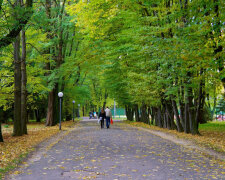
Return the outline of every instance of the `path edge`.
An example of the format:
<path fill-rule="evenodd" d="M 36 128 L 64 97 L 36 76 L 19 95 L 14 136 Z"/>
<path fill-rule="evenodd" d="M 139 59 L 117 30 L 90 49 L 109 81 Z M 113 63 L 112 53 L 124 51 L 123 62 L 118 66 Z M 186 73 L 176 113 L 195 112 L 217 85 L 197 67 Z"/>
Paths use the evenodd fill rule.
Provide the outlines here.
<path fill-rule="evenodd" d="M 27 164 L 31 162 L 33 160 L 39 156 L 39 157 L 42 156 L 48 151 L 56 144 L 65 136 L 74 131 L 78 129 L 77 127 L 78 125 L 79 127 L 79 122 L 75 124 L 76 126 L 73 126 L 68 129 L 59 131 L 59 132 L 44 140 L 37 144 L 33 147 L 31 148 L 34 150 L 29 151 L 27 155 L 23 158 L 21 159 L 22 161 L 16 165 L 16 167 L 3 174 L 2 180 L 10 180 L 12 177 L 14 172 L 22 168 L 25 168 L 23 167 L 27 165 L 22 163 L 23 162 L 28 162 Z"/>
<path fill-rule="evenodd" d="M 168 133 L 160 131 L 150 129 L 142 127 L 139 127 L 128 124 L 125 125 L 129 125 L 131 127 L 147 132 L 160 137 L 167 140 L 171 141 L 179 145 L 181 145 L 187 148 L 194 149 L 199 151 L 206 156 L 209 156 L 219 160 L 225 161 L 225 154 L 223 153 L 218 152 L 212 149 L 204 147 L 201 147 L 200 145 L 193 141 L 182 138 L 179 138 L 175 135 Z"/>

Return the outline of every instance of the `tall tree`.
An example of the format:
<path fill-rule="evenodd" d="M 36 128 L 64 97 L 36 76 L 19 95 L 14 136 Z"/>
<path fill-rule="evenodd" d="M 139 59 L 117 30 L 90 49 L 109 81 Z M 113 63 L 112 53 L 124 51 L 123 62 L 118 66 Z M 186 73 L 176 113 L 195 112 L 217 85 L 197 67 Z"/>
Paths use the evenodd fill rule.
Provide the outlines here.
<path fill-rule="evenodd" d="M 21 33 L 22 50 L 21 63 L 21 96 L 21 122 L 22 130 L 23 134 L 27 134 L 27 127 L 26 125 L 28 116 L 27 118 L 27 81 L 26 64 L 26 41 L 25 30 L 22 30 Z"/>
<path fill-rule="evenodd" d="M 63 0 L 63 2 L 59 1 L 55 1 L 55 8 L 54 10 L 52 6 L 51 8 L 51 2 L 50 0 L 46 0 L 46 14 L 48 18 L 53 20 L 58 23 L 54 25 L 56 29 L 56 33 L 53 33 L 48 37 L 51 38 L 55 37 L 57 40 L 50 49 L 51 48 L 52 57 L 55 61 L 55 65 L 51 66 L 48 65 L 49 71 L 50 69 L 55 72 L 56 72 L 56 77 L 54 85 L 51 92 L 49 92 L 48 104 L 48 108 L 46 121 L 46 125 L 49 126 L 55 125 L 58 121 L 58 113 L 56 113 L 58 108 L 58 91 L 64 89 L 59 89 L 65 85 L 60 86 L 59 82 L 60 78 L 58 72 L 59 69 L 63 61 L 65 54 L 64 52 L 63 54 L 63 47 L 66 48 L 64 39 L 63 35 L 65 31 L 66 30 L 64 25 L 63 24 L 63 18 L 65 15 L 65 6 L 66 0 Z"/>
<path fill-rule="evenodd" d="M 21 65 L 20 48 L 20 33 L 16 38 L 16 39 L 14 43 L 14 90 L 14 118 L 13 123 L 14 121 L 13 131 L 13 135 L 15 136 L 19 136 L 23 135 L 23 133 L 21 123 Z"/>
<path fill-rule="evenodd" d="M 54 96 L 54 88 L 53 90 L 49 92 L 48 97 L 48 102 L 47 113 L 46 122 L 46 126 L 52 126 L 56 124 L 54 121 L 54 105 L 55 101 L 53 100 L 55 99 Z M 51 14 L 51 7 L 52 1 L 50 0 L 46 0 L 45 5 L 46 11 L 46 15 L 48 19 L 49 23 L 50 22 L 52 17 Z M 47 37 L 50 41 L 53 37 L 51 33 L 49 26 L 47 29 Z M 48 63 L 47 61 L 46 68 L 49 72 L 51 69 L 50 60 L 51 62 L 51 56 L 49 56 Z M 49 55 L 51 51 L 51 47 L 48 47 L 47 52 Z"/>

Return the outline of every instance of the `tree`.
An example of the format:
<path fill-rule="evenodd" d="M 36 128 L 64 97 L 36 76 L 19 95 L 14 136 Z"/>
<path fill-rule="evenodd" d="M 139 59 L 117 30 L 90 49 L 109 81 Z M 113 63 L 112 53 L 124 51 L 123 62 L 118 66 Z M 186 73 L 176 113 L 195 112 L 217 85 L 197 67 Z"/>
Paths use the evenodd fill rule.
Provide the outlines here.
<path fill-rule="evenodd" d="M 22 130 L 23 134 L 27 134 L 27 127 L 26 125 L 28 116 L 27 118 L 27 80 L 26 63 L 26 39 L 25 32 L 23 29 L 21 33 L 22 48 L 21 65 L 21 120 Z"/>
<path fill-rule="evenodd" d="M 138 109 L 141 108 L 141 121 L 149 123 L 148 117 L 149 113 L 155 120 L 156 125 L 170 129 L 177 129 L 186 133 L 199 134 L 198 129 L 198 124 L 204 121 L 204 108 L 206 96 L 206 89 L 209 84 L 206 80 L 214 76 L 210 83 L 214 83 L 216 78 L 215 72 L 219 69 L 211 66 L 215 58 L 215 54 L 212 37 L 216 35 L 212 31 L 213 18 L 219 26 L 220 10 L 216 9 L 219 2 L 223 7 L 223 3 L 216 1 L 211 1 L 207 3 L 197 1 L 193 2 L 187 1 L 173 1 L 168 0 L 152 2 L 146 1 L 135 2 L 125 1 L 109 2 L 97 1 L 88 3 L 81 1 L 77 4 L 70 7 L 70 14 L 76 13 L 76 22 L 82 29 L 84 38 L 88 38 L 90 42 L 99 40 L 101 44 L 94 43 L 97 54 L 102 54 L 102 58 L 107 65 L 104 69 L 106 82 L 111 82 L 109 95 L 116 94 L 119 102 L 125 97 L 131 97 L 125 104 L 131 113 L 134 106 L 138 117 Z M 219 27 L 216 32 L 223 32 Z M 121 72 L 127 74 L 124 76 L 119 75 Z M 123 83 L 124 90 L 119 86 Z M 214 9 L 217 14 L 215 19 Z M 105 12 L 103 17 L 100 12 Z M 119 78 L 120 83 L 116 82 Z M 218 65 L 220 60 L 217 59 Z M 128 106 L 132 106 L 131 110 Z M 176 117 L 174 120 L 174 113 Z"/>
<path fill-rule="evenodd" d="M 19 136 L 23 135 L 21 123 L 21 86 L 21 66 L 20 49 L 20 35 L 18 35 L 15 42 L 14 43 L 14 87 L 15 85 L 14 90 L 14 118 L 13 123 L 14 121 L 13 135 L 15 136 Z"/>
<path fill-rule="evenodd" d="M 5 1 L 0 1 L 0 8 L 9 13 L 10 18 L 4 15 L 0 20 L 2 25 L 0 32 L 3 38 L 15 28 L 15 23 L 22 19 L 29 19 L 26 26 L 17 24 L 20 30 L 26 30 L 26 51 L 27 85 L 24 78 L 23 87 L 27 86 L 27 103 L 30 112 L 35 110 L 38 118 L 39 110 L 44 114 L 47 108 L 46 125 L 56 125 L 58 118 L 57 110 L 58 106 L 57 95 L 58 91 L 64 91 L 64 114 L 69 120 L 72 109 L 72 99 L 82 105 L 84 114 L 91 110 L 97 110 L 101 107 L 111 105 L 114 99 L 126 109 L 128 120 L 134 120 L 139 121 L 153 124 L 162 128 L 176 129 L 180 132 L 199 134 L 198 125 L 207 121 L 206 113 L 207 107 L 211 109 L 212 117 L 215 109 L 218 94 L 221 94 L 224 83 L 224 33 L 223 24 L 225 3 L 220 0 L 199 1 L 175 0 L 163 0 L 149 1 L 145 0 L 133 1 L 128 0 L 108 1 L 99 0 L 67 2 L 63 0 L 54 1 L 46 0 L 44 8 L 42 3 L 35 3 L 33 15 L 30 19 L 29 15 L 22 17 L 18 16 L 16 22 L 12 15 L 17 13 L 20 15 L 29 14 L 29 9 L 23 6 L 13 9 L 10 3 Z M 6 47 L 3 42 L 0 57 L 0 77 L 1 81 L 0 98 L 0 105 L 4 110 L 12 108 L 13 101 L 11 93 L 14 84 L 11 77 L 14 73 L 11 66 L 11 56 L 12 46 Z M 26 89 L 22 88 L 24 97 Z M 17 48 L 15 55 L 20 53 Z M 19 86 L 15 81 L 15 88 Z M 26 52 L 24 47 L 21 52 Z"/>

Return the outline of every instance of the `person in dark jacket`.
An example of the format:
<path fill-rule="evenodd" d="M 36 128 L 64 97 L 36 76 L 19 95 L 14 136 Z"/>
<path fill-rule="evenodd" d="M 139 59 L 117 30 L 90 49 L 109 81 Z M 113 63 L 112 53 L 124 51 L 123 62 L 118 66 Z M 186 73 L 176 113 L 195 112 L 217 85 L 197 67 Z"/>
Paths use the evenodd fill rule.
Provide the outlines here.
<path fill-rule="evenodd" d="M 99 114 L 100 124 L 101 124 L 101 128 L 104 128 L 104 119 L 106 118 L 106 114 L 103 108 L 102 108 Z"/>
<path fill-rule="evenodd" d="M 89 119 L 92 119 L 93 115 L 93 114 L 90 110 L 89 115 Z"/>

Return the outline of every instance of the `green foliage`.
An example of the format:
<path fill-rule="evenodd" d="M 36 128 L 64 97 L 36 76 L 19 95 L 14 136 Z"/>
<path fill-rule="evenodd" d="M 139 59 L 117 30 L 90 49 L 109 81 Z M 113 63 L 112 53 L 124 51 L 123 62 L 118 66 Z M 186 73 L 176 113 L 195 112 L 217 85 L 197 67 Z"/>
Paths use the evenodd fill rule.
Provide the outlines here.
<path fill-rule="evenodd" d="M 93 1 L 71 1 L 65 5 L 65 11 L 62 11 L 62 2 L 54 4 L 51 8 L 51 18 L 47 18 L 46 9 L 39 0 L 34 6 L 35 10 L 30 22 L 26 28 L 27 44 L 28 103 L 36 109 L 36 102 L 46 101 L 48 92 L 58 84 L 60 90 L 64 91 L 64 109 L 71 111 L 72 107 L 72 99 L 88 109 L 102 107 L 105 103 L 109 106 L 113 105 L 113 98 L 121 106 L 137 104 L 139 105 L 146 104 L 150 107 L 161 107 L 162 100 L 176 100 L 186 101 L 187 89 L 193 88 L 191 92 L 196 105 L 199 95 L 200 84 L 204 81 L 204 91 L 209 97 L 208 105 L 212 106 L 214 97 L 221 93 L 224 86 L 225 73 L 223 60 L 225 56 L 223 51 L 217 51 L 220 47 L 224 48 L 225 37 L 224 32 L 224 10 L 225 4 L 222 0 L 214 1 L 203 1 L 199 0 L 191 1 L 185 6 L 183 1 L 164 1 L 160 0 L 152 1 L 143 0 L 139 1 L 129 0 L 108 1 L 104 0 L 97 0 Z M 13 77 L 12 46 L 3 49 L 0 55 L 0 77 L 1 81 L 0 98 L 0 105 L 6 109 L 12 106 L 13 100 Z M 5 15 L 0 18 L 1 27 L 0 36 L 4 35 L 16 21 L 12 15 L 14 11 L 8 2 L 3 1 Z M 58 62 L 59 44 L 61 40 L 63 45 L 62 62 Z M 20 15 L 23 9 L 16 9 Z M 183 97 L 181 92 L 181 88 L 185 89 Z M 46 64 L 50 65 L 50 69 L 46 70 Z M 216 12 L 217 3 L 220 11 Z"/>
<path fill-rule="evenodd" d="M 217 114 L 218 112 L 220 114 L 222 111 L 224 114 L 225 110 L 225 101 L 223 97 L 221 98 L 220 98 L 216 107 Z"/>
<path fill-rule="evenodd" d="M 223 18 L 223 12 L 224 2 L 218 1 L 220 5 L 218 16 L 215 12 L 216 3 L 211 1 L 206 2 L 200 1 L 196 1 L 188 2 L 186 10 L 181 1 L 156 1 L 152 2 L 148 1 L 106 1 L 98 0 L 89 2 L 81 1 L 68 7 L 68 12 L 74 17 L 74 21 L 82 34 L 84 41 L 88 41 L 88 44 L 82 44 L 87 47 L 84 55 L 85 61 L 89 63 L 89 67 L 95 62 L 101 69 L 104 79 L 104 85 L 112 98 L 113 96 L 121 105 L 130 104 L 140 104 L 144 103 L 150 106 L 159 106 L 161 103 L 161 99 L 168 99 L 173 98 L 177 100 L 179 99 L 181 87 L 184 87 L 185 91 L 189 88 L 193 89 L 192 93 L 194 98 L 198 100 L 200 83 L 204 82 L 204 89 L 211 97 L 216 96 L 221 92 L 220 87 L 222 86 L 221 79 L 224 74 L 224 70 L 218 70 L 219 58 L 224 56 L 224 53 L 215 54 L 215 49 L 222 44 L 222 39 L 224 39 L 224 33 L 217 24 L 219 19 Z M 191 77 L 186 77 L 189 72 Z M 221 35 L 217 31 L 222 31 Z"/>
<path fill-rule="evenodd" d="M 200 123 L 206 123 L 212 121 L 213 121 L 213 117 L 211 112 L 209 108 L 205 106 L 203 110 L 203 122 Z"/>

